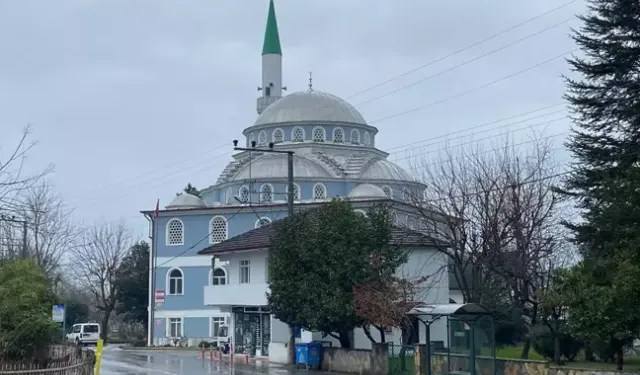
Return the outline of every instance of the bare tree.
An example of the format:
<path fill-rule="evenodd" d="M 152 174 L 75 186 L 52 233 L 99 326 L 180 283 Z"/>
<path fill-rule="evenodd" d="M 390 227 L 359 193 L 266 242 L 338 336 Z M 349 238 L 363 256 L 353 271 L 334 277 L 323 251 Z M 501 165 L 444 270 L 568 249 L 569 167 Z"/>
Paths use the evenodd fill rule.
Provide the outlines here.
<path fill-rule="evenodd" d="M 26 157 L 28 153 L 37 143 L 29 140 L 29 136 L 31 132 L 31 126 L 27 125 L 23 130 L 20 138 L 16 146 L 10 148 L 8 154 L 0 156 L 0 213 L 12 213 L 18 211 L 20 207 L 18 196 L 25 188 L 32 185 L 54 169 L 50 166 L 43 171 L 38 173 L 25 175 L 23 168 Z M 0 150 L 2 146 L 0 143 Z"/>
<path fill-rule="evenodd" d="M 534 137 L 531 147 L 523 147 L 508 140 L 487 151 L 480 148 L 449 148 L 436 160 L 421 159 L 415 162 L 415 169 L 419 171 L 421 180 L 426 186 L 426 191 L 412 193 L 421 212 L 423 229 L 442 239 L 445 244 L 438 249 L 450 258 L 450 266 L 466 302 L 482 303 L 491 307 L 507 303 L 522 313 L 528 329 L 536 323 L 538 306 L 536 291 L 540 287 L 542 266 L 556 250 L 558 242 L 553 240 L 560 223 L 559 200 L 553 188 L 557 183 L 558 173 L 548 138 Z M 521 357 L 527 358 L 530 342 L 527 336 Z"/>
<path fill-rule="evenodd" d="M 75 276 L 84 289 L 90 293 L 93 299 L 94 306 L 101 312 L 102 339 L 106 340 L 108 331 L 109 320 L 117 302 L 116 275 L 119 266 L 122 260 L 126 255 L 132 243 L 130 234 L 123 222 L 113 223 L 99 222 L 85 231 L 81 237 L 79 245 L 73 249 L 72 254 L 74 261 L 70 267 Z"/>
<path fill-rule="evenodd" d="M 50 185 L 46 181 L 42 180 L 26 188 L 22 195 L 21 216 L 27 223 L 28 232 L 27 240 L 29 256 L 33 258 L 42 266 L 45 273 L 51 281 L 55 281 L 62 258 L 66 253 L 76 245 L 79 233 L 70 216 L 72 211 L 64 207 L 62 197 L 54 193 Z"/>

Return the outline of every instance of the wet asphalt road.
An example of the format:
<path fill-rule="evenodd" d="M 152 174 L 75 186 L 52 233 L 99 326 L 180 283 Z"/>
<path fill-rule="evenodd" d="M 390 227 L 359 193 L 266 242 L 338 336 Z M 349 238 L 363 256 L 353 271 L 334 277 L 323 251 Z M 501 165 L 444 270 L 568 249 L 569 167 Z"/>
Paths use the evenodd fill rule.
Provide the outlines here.
<path fill-rule="evenodd" d="M 227 362 L 205 360 L 199 359 L 199 351 L 151 351 L 129 350 L 113 347 L 105 347 L 102 357 L 100 375 L 132 375 L 147 374 L 170 375 L 191 375 L 214 374 L 237 375 L 303 375 L 320 374 L 315 371 L 299 370 L 275 365 L 263 364 L 231 364 Z"/>

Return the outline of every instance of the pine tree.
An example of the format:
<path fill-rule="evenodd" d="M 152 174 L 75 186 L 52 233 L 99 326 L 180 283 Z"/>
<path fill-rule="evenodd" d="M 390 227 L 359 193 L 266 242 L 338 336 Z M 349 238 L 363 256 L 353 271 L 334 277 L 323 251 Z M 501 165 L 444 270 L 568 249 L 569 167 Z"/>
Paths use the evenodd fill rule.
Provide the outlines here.
<path fill-rule="evenodd" d="M 569 226 L 574 230 L 576 241 L 584 257 L 577 279 L 585 284 L 575 288 L 575 296 L 566 297 L 565 305 L 570 307 L 569 315 L 575 333 L 588 343 L 607 346 L 607 355 L 615 356 L 618 369 L 623 369 L 623 346 L 629 344 L 640 327 L 640 316 L 634 302 L 640 298 L 640 277 L 635 270 L 640 269 L 640 230 L 637 225 L 640 220 L 639 198 L 640 172 L 640 2 L 636 0 L 589 0 L 589 14 L 579 17 L 583 22 L 582 28 L 574 33 L 574 39 L 585 55 L 568 60 L 572 69 L 580 78 L 567 78 L 568 92 L 566 96 L 571 108 L 574 125 L 567 147 L 575 158 L 564 191 L 576 198 L 584 221 Z"/>
<path fill-rule="evenodd" d="M 639 166 L 640 156 L 640 2 L 636 0 L 589 0 L 589 14 L 579 17 L 583 22 L 583 27 L 574 33 L 574 40 L 584 53 L 584 57 L 575 57 L 569 60 L 572 70 L 582 76 L 578 79 L 567 78 L 568 91 L 566 98 L 570 105 L 575 126 L 567 146 L 574 157 L 573 172 L 567 180 L 566 191 L 576 197 L 584 214 L 585 223 L 572 226 L 584 255 L 588 257 L 603 255 L 613 250 L 612 243 L 619 239 L 613 231 L 602 228 L 597 225 L 604 215 L 603 211 L 617 200 L 625 198 L 611 193 L 619 187 L 634 183 L 634 169 Z"/>

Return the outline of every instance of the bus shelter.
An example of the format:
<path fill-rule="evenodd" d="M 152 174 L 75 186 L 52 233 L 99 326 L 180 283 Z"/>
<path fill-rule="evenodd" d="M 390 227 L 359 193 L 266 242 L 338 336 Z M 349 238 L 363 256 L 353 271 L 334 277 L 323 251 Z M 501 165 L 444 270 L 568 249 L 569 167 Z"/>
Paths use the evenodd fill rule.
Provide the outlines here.
<path fill-rule="evenodd" d="M 496 370 L 495 330 L 491 311 L 479 304 L 431 304 L 418 306 L 410 310 L 407 314 L 416 318 L 425 325 L 426 339 L 425 356 L 423 364 L 427 375 L 432 375 L 432 359 L 433 351 L 431 337 L 431 326 L 434 322 L 446 319 L 447 340 L 445 353 L 437 353 L 446 355 L 446 369 L 437 370 L 436 375 L 468 375 L 495 374 Z M 477 361 L 480 356 L 481 364 Z"/>

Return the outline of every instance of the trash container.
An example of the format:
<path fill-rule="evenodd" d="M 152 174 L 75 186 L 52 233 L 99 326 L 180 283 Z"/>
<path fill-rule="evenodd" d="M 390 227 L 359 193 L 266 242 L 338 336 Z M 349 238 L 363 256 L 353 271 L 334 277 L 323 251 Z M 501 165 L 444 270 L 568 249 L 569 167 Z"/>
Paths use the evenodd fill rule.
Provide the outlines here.
<path fill-rule="evenodd" d="M 312 342 L 310 343 L 300 343 L 295 345 L 296 353 L 296 366 L 298 367 L 304 365 L 306 369 L 312 368 L 316 369 L 320 369 L 321 365 L 323 350 L 323 346 L 321 342 Z"/>

